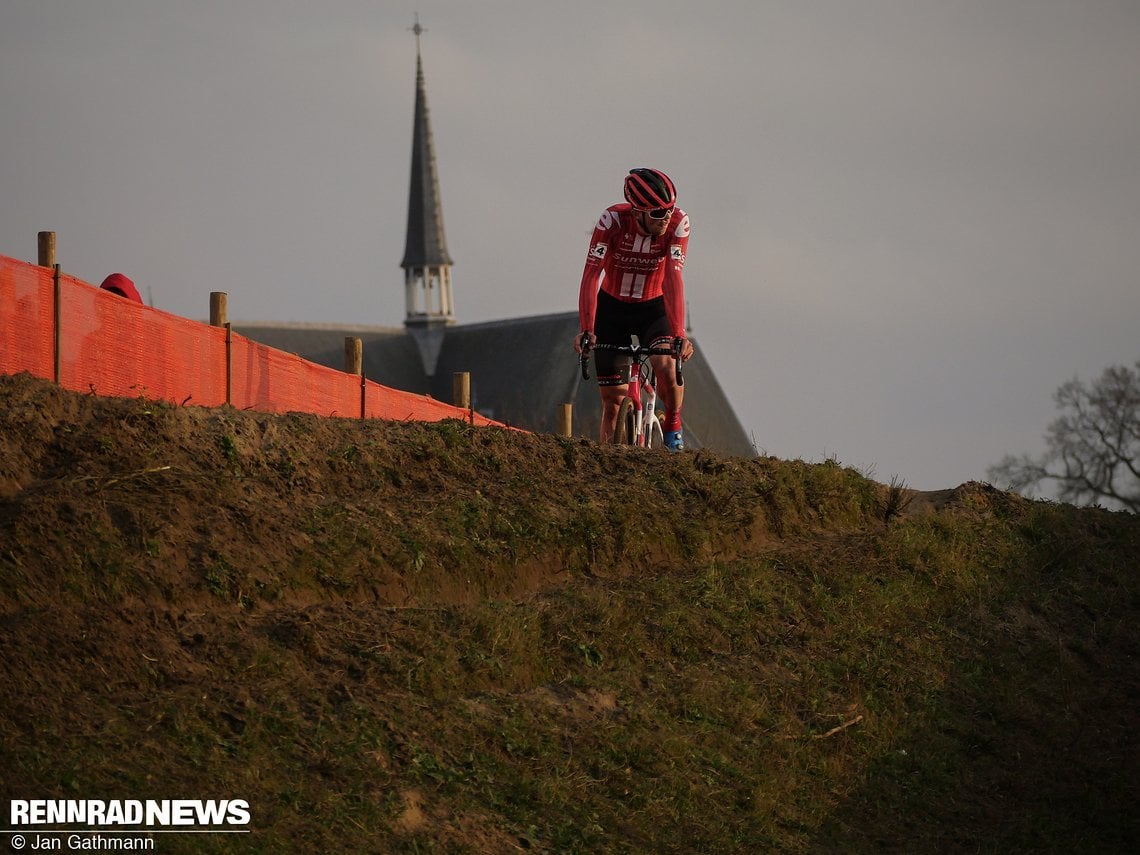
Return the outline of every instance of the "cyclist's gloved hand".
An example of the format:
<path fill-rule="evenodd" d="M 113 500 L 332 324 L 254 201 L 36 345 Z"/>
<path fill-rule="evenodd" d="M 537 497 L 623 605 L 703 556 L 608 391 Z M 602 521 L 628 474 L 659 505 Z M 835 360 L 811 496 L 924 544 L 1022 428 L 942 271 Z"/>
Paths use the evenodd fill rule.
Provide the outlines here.
<path fill-rule="evenodd" d="M 574 341 L 574 348 L 576 352 L 580 354 L 589 352 L 593 347 L 596 342 L 596 338 L 592 332 L 583 332 L 575 336 Z"/>
<path fill-rule="evenodd" d="M 679 354 L 682 362 L 686 361 L 692 357 L 694 350 L 692 343 L 685 336 L 677 336 L 674 340 L 674 351 Z"/>

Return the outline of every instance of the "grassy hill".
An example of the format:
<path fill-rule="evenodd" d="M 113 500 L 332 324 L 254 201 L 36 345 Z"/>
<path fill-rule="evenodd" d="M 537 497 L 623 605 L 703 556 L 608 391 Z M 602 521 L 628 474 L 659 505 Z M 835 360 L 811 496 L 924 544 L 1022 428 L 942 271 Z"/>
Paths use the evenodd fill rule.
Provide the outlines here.
<path fill-rule="evenodd" d="M 633 451 L 449 422 L 427 425 L 279 416 L 77 395 L 25 376 L 0 378 L 0 798 L 247 799 L 250 835 L 162 835 L 156 852 L 1105 852 L 1134 850 L 1139 842 L 1137 733 L 1140 698 L 1140 520 L 1134 515 L 1027 501 L 976 483 L 929 495 L 881 485 L 839 465 Z"/>

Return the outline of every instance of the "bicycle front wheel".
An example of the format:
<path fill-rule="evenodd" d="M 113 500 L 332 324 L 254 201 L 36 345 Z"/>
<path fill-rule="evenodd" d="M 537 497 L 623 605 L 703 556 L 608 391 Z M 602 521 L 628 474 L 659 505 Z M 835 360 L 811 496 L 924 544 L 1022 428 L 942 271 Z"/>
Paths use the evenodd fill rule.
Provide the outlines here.
<path fill-rule="evenodd" d="M 651 413 L 647 420 L 647 446 L 651 448 L 664 448 L 664 440 L 663 431 L 660 420 L 656 413 Z"/>
<path fill-rule="evenodd" d="M 637 415 L 634 402 L 631 398 L 625 397 L 619 407 L 617 423 L 615 433 L 615 443 L 621 445 L 637 445 Z"/>

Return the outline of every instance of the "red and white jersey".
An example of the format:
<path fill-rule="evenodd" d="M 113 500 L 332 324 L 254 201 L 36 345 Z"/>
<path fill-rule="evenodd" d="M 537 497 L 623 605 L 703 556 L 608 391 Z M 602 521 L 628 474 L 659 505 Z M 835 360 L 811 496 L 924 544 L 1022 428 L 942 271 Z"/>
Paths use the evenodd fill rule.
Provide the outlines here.
<path fill-rule="evenodd" d="M 636 215 L 627 202 L 610 206 L 604 211 L 594 229 L 581 282 L 579 303 L 581 330 L 593 332 L 599 287 L 620 301 L 641 302 L 663 296 L 670 326 L 674 336 L 684 336 L 684 287 L 682 274 L 690 235 L 689 217 L 679 208 L 675 208 L 665 231 L 659 238 L 646 235 L 639 228 Z"/>

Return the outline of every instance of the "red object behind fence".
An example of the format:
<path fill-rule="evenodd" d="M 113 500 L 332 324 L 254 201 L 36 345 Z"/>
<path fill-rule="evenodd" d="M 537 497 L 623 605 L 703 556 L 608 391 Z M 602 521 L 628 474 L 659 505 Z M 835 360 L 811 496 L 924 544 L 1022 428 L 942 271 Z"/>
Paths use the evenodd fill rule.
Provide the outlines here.
<path fill-rule="evenodd" d="M 100 289 L 110 291 L 135 302 L 142 304 L 143 302 L 132 280 L 120 273 L 112 273 L 106 277 L 99 287 Z"/>
<path fill-rule="evenodd" d="M 56 278 L 55 271 L 0 255 L 0 374 L 27 372 L 72 390 L 119 397 L 143 396 L 182 404 L 217 406 L 229 403 L 238 408 L 278 413 L 294 411 L 328 416 L 428 421 L 459 417 L 480 426 L 502 424 L 424 396 L 392 389 L 260 344 L 222 328 L 172 315 L 104 291 L 65 274 Z"/>

